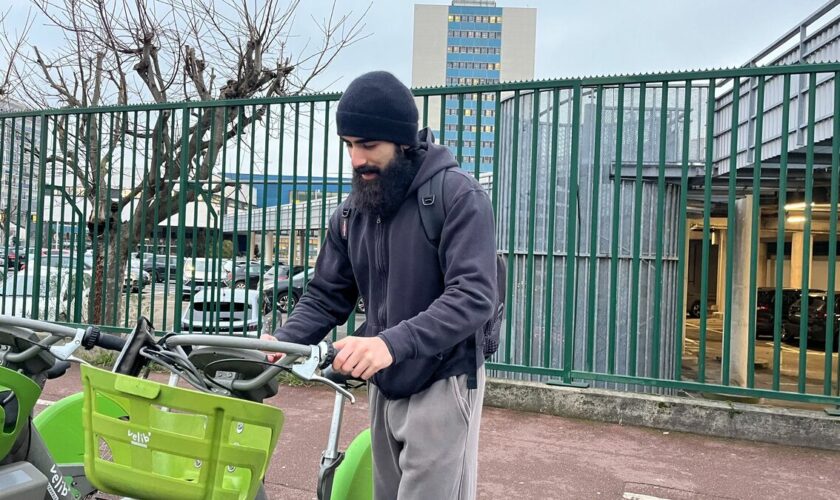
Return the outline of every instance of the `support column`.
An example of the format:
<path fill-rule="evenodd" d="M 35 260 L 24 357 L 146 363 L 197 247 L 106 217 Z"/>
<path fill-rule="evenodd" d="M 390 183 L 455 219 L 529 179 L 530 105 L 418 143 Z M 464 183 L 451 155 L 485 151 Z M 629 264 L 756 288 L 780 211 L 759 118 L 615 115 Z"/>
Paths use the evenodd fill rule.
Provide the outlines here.
<path fill-rule="evenodd" d="M 756 259 L 756 287 L 762 287 L 767 286 L 767 265 L 768 261 L 767 256 L 767 244 L 760 241 L 758 243 Z M 755 230 L 760 230 L 760 228 L 755 228 Z"/>
<path fill-rule="evenodd" d="M 791 258 L 790 275 L 789 286 L 793 288 L 800 288 L 802 284 L 803 261 L 805 244 L 804 232 L 798 231 L 792 233 Z M 808 257 L 809 261 L 809 268 L 812 268 L 812 246 L 810 241 L 808 247 L 809 253 Z"/>
<path fill-rule="evenodd" d="M 756 265 L 760 262 L 758 258 L 754 264 L 750 259 L 750 249 L 751 237 L 753 229 L 751 225 L 752 206 L 754 199 L 751 194 L 744 198 L 736 201 L 735 214 L 730 214 L 730 221 L 734 217 L 736 226 L 733 244 L 733 259 L 732 292 L 730 308 L 731 327 L 730 348 L 730 384 L 740 386 L 746 386 L 748 369 L 747 362 L 749 335 L 749 313 L 750 271 L 752 265 Z"/>
<path fill-rule="evenodd" d="M 724 314 L 727 306 L 725 302 L 726 294 L 725 287 L 726 279 L 727 239 L 727 233 L 723 230 L 716 231 L 718 246 L 718 258 L 717 269 L 716 292 L 716 304 L 718 313 Z"/>
<path fill-rule="evenodd" d="M 267 232 L 265 238 L 265 244 L 266 248 L 262 251 L 265 255 L 265 262 L 273 264 L 274 260 L 275 250 L 275 232 Z"/>

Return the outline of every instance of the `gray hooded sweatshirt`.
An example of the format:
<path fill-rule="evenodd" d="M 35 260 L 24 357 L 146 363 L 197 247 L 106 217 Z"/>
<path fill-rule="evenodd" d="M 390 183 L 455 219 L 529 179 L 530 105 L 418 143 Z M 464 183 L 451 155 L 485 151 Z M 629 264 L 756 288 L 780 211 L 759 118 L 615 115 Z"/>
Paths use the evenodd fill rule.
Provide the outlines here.
<path fill-rule="evenodd" d="M 374 375 L 372 381 L 388 399 L 400 399 L 422 391 L 438 380 L 461 374 L 474 374 L 482 362 L 482 327 L 491 316 L 496 299 L 496 259 L 493 212 L 489 196 L 472 176 L 460 169 L 448 148 L 426 141 L 430 134 L 427 128 L 419 133 L 422 163 L 398 211 L 389 220 L 352 209 L 352 195 L 331 215 L 327 236 L 316 263 L 314 277 L 287 322 L 274 332 L 279 340 L 308 344 L 322 341 L 334 326 L 346 322 L 360 294 L 366 303 L 367 319 L 355 334 L 369 337 L 378 336 L 386 343 L 394 360 L 394 364 Z M 416 192 L 425 181 L 442 169 L 449 169 L 444 178 L 443 201 L 445 218 L 438 246 L 429 241 L 422 226 Z M 342 217 L 345 208 L 351 208 L 349 218 Z"/>

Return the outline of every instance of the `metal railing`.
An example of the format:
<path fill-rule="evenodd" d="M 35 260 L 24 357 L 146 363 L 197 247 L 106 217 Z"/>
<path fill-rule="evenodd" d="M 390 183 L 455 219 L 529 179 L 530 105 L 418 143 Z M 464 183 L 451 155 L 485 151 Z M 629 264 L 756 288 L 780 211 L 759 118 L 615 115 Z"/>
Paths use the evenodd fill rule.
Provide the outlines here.
<path fill-rule="evenodd" d="M 421 120 L 490 191 L 497 220 L 497 245 L 508 261 L 507 313 L 501 348 L 489 366 L 499 376 L 665 393 L 696 391 L 837 405 L 838 397 L 836 269 L 840 88 L 835 86 L 840 64 L 800 65 L 415 89 Z M 350 174 L 333 124 L 337 94 L 250 100 L 172 103 L 121 107 L 35 111 L 0 114 L 0 246 L 5 284 L 0 302 L 4 310 L 73 323 L 92 321 L 114 328 L 126 327 L 141 313 L 165 330 L 255 334 L 273 329 L 304 291 L 333 210 L 350 191 Z M 351 333 L 363 318 L 360 311 L 332 335 Z M 235 324 L 229 316 L 245 317 L 253 310 L 254 323 Z M 804 90 L 791 91 L 791 79 L 806 79 Z M 256 290 L 250 303 L 236 287 Z M 793 126 L 792 112 L 804 117 L 804 127 Z M 250 261 L 256 271 L 235 270 Z"/>

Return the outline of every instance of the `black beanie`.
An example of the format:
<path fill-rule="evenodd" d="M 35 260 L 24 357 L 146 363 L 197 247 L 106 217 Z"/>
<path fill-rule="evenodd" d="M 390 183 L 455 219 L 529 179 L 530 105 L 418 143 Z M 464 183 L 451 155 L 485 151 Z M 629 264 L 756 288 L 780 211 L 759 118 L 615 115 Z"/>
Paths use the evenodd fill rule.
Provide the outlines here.
<path fill-rule="evenodd" d="M 338 135 L 392 142 L 399 145 L 413 145 L 417 144 L 418 120 L 418 111 L 410 90 L 393 75 L 384 71 L 376 71 L 361 75 L 350 83 L 339 102 L 336 115 Z"/>

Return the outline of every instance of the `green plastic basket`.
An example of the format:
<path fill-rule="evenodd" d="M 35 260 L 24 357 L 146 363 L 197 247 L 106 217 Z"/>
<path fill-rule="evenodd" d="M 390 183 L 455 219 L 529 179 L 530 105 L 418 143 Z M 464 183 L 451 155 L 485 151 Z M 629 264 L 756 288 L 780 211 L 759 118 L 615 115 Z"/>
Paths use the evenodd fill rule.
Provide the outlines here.
<path fill-rule="evenodd" d="M 267 405 L 165 385 L 152 381 L 113 373 L 85 365 L 81 370 L 84 388 L 85 473 L 92 484 L 104 492 L 143 499 L 186 499 L 243 500 L 255 497 L 278 438 L 283 422 L 283 413 L 278 409 Z M 106 408 L 100 408 L 99 402 L 110 399 L 124 409 L 129 417 L 116 417 Z"/>
<path fill-rule="evenodd" d="M 12 448 L 22 429 L 29 424 L 29 417 L 41 392 L 41 387 L 29 378 L 22 374 L 6 368 L 0 367 L 0 391 L 8 390 L 15 394 L 18 401 L 18 410 L 14 426 L 9 428 L 0 425 L 0 459 L 5 458 Z M 0 406 L 0 424 L 5 421 L 5 409 Z"/>

